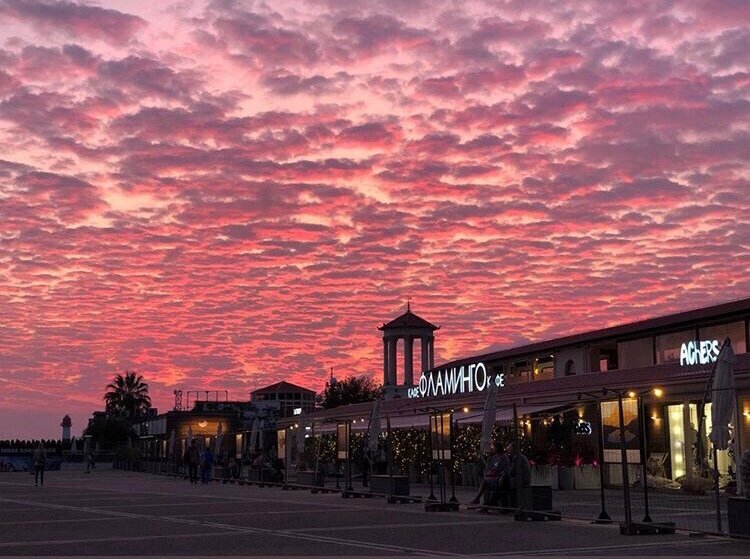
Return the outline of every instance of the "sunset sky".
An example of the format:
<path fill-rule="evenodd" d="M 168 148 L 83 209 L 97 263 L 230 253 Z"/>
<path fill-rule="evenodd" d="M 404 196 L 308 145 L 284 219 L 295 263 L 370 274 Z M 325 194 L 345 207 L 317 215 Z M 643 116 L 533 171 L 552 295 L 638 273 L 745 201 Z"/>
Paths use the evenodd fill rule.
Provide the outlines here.
<path fill-rule="evenodd" d="M 440 2 L 436 0 L 163 1 L 55 2 L 44 0 L 0 0 L 0 437 L 60 436 L 59 421 L 68 412 L 79 434 L 115 371 L 134 368 L 148 380 L 156 407 L 170 409 L 173 389 L 228 389 L 231 397 L 246 399 L 250 390 L 283 378 L 319 390 L 333 365 L 337 376 L 366 373 L 382 378 L 382 347 L 377 326 L 403 312 L 408 295 L 417 314 L 442 326 L 436 340 L 436 361 L 750 296 L 750 3 L 743 0 L 501 0 Z"/>

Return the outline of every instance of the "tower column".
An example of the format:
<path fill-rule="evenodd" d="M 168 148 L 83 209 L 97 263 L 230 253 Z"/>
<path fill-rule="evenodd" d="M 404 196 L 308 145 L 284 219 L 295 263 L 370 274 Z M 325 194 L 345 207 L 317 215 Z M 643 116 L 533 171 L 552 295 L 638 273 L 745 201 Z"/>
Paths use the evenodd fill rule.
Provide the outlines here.
<path fill-rule="evenodd" d="M 414 339 L 411 335 L 404 338 L 404 384 L 408 386 L 413 386 L 413 343 Z"/>
<path fill-rule="evenodd" d="M 429 364 L 429 359 L 428 338 L 424 336 L 420 337 L 421 345 L 421 360 L 422 372 L 429 370 L 431 368 Z"/>
<path fill-rule="evenodd" d="M 394 337 L 390 337 L 388 340 L 388 384 L 394 386 L 397 384 L 397 342 L 398 338 Z"/>
<path fill-rule="evenodd" d="M 389 365 L 388 342 L 388 338 L 383 337 L 383 385 L 389 385 Z"/>
<path fill-rule="evenodd" d="M 434 368 L 434 337 L 430 337 L 429 340 L 429 367 L 430 369 Z"/>

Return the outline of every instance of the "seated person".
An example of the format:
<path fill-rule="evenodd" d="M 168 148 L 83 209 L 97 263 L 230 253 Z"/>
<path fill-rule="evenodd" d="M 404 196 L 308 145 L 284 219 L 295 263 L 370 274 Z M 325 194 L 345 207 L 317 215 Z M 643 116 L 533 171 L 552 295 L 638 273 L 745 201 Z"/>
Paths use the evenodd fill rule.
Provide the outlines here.
<path fill-rule="evenodd" d="M 477 494 L 471 502 L 471 504 L 479 504 L 480 498 L 484 497 L 484 504 L 495 505 L 501 496 L 501 492 L 507 488 L 507 476 L 510 465 L 508 457 L 503 451 L 502 446 L 498 441 L 494 445 L 494 453 L 486 463 L 483 479 L 481 483 Z"/>
<path fill-rule="evenodd" d="M 513 506 L 518 506 L 517 502 L 517 492 L 519 487 L 526 487 L 530 486 L 531 478 L 531 468 L 527 457 L 521 452 L 516 453 L 513 443 L 506 445 L 506 452 L 510 459 L 510 463 L 508 473 L 510 495 L 510 499 Z"/>

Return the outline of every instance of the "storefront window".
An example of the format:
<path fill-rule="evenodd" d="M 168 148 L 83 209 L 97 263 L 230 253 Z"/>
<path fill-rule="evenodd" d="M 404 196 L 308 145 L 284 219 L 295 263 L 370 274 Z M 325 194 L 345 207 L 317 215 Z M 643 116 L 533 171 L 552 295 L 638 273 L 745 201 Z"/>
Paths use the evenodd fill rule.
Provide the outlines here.
<path fill-rule="evenodd" d="M 731 341 L 733 350 L 735 354 L 743 353 L 747 352 L 745 333 L 745 326 L 744 322 L 740 321 L 734 323 L 705 327 L 699 329 L 699 338 L 702 340 L 718 340 L 720 344 L 728 337 Z"/>
<path fill-rule="evenodd" d="M 695 336 L 693 330 L 686 330 L 680 332 L 661 335 L 656 337 L 656 354 L 657 364 L 680 362 L 680 352 L 682 344 L 688 341 L 693 340 Z"/>
<path fill-rule="evenodd" d="M 626 369 L 650 366 L 653 364 L 653 342 L 651 337 L 621 342 L 618 343 L 618 361 L 620 369 Z"/>
<path fill-rule="evenodd" d="M 669 441 L 672 475 L 675 480 L 687 474 L 687 468 L 696 464 L 696 444 L 698 436 L 699 421 L 697 404 L 691 403 L 689 407 L 689 432 L 685 434 L 684 411 L 684 406 L 680 404 L 667 406 L 669 423 Z M 705 418 L 703 430 L 703 446 L 709 466 L 714 467 L 713 460 L 713 455 L 707 435 L 711 432 L 712 425 L 711 416 L 711 402 L 705 405 Z M 731 458 L 727 450 L 719 450 L 717 454 L 719 472 L 724 476 L 728 476 L 728 471 L 731 464 Z"/>

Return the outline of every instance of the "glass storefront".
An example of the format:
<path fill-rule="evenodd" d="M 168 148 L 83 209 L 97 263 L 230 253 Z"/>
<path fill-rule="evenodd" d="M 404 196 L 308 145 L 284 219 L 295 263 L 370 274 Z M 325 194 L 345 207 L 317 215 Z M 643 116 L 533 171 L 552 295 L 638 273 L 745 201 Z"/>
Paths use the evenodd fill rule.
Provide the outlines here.
<path fill-rule="evenodd" d="M 697 464 L 696 453 L 696 445 L 698 437 L 698 404 L 692 403 L 688 406 L 689 412 L 685 415 L 685 408 L 684 404 L 667 405 L 667 414 L 669 425 L 669 442 L 671 471 L 673 480 L 686 475 L 688 466 Z M 707 403 L 705 407 L 705 422 L 703 446 L 706 450 L 709 467 L 714 468 L 713 452 L 707 436 L 711 431 L 712 424 L 711 419 L 711 403 Z M 720 474 L 726 478 L 731 462 L 728 450 L 717 451 L 718 467 Z"/>

